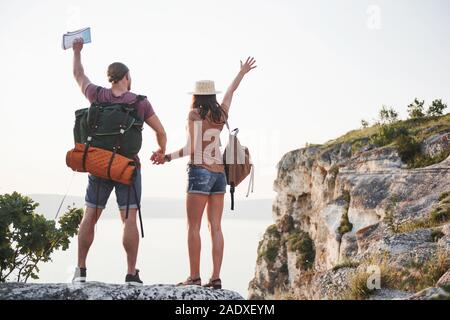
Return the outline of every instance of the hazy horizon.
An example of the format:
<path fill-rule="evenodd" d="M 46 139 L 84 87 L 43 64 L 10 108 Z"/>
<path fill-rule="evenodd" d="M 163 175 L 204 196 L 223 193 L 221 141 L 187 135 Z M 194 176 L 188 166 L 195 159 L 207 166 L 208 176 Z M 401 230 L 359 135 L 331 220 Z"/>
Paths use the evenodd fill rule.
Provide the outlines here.
<path fill-rule="evenodd" d="M 260 220 L 272 220 L 272 209 L 273 199 L 237 199 L 235 205 L 235 211 L 230 211 L 231 201 L 228 194 L 225 198 L 224 212 L 223 219 Z M 186 218 L 185 198 L 168 198 L 142 197 L 141 202 L 142 216 L 149 219 L 170 218 Z M 26 194 L 39 204 L 35 212 L 42 214 L 49 219 L 54 219 L 63 198 L 64 194 Z M 68 206 L 80 208 L 84 208 L 84 196 L 67 195 L 59 213 L 59 217 L 65 213 Z M 114 219 L 119 217 L 119 213 L 114 192 L 113 192 L 110 197 L 101 218 Z M 204 218 L 207 218 L 205 213 Z"/>

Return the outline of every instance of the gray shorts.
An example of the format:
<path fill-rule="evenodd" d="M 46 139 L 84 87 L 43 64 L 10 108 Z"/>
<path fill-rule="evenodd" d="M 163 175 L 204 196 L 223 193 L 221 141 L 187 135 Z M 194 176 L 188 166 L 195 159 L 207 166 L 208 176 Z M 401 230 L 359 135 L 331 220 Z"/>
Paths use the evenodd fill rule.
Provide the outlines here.
<path fill-rule="evenodd" d="M 136 199 L 132 186 L 130 190 L 128 185 L 123 184 L 110 180 L 97 177 L 90 174 L 88 176 L 88 184 L 85 198 L 86 206 L 92 208 L 96 208 L 96 204 L 98 203 L 98 209 L 104 209 L 111 193 L 114 188 L 119 209 L 120 210 L 126 210 L 128 195 L 128 191 L 130 191 L 129 204 L 129 208 L 134 209 L 138 208 L 138 202 L 140 204 L 142 187 L 141 184 L 141 174 L 140 169 L 136 169 L 136 176 L 134 180 L 134 184 L 138 199 Z M 97 192 L 98 194 L 98 202 L 97 201 Z"/>

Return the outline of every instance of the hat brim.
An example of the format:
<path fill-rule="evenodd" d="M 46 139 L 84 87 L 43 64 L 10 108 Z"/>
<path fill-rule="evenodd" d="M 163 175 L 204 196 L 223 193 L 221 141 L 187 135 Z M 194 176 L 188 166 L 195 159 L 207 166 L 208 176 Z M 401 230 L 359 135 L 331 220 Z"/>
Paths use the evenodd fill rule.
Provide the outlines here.
<path fill-rule="evenodd" d="M 201 93 L 193 92 L 189 92 L 186 94 L 193 95 L 213 95 L 223 93 L 220 91 L 216 91 L 213 93 Z"/>

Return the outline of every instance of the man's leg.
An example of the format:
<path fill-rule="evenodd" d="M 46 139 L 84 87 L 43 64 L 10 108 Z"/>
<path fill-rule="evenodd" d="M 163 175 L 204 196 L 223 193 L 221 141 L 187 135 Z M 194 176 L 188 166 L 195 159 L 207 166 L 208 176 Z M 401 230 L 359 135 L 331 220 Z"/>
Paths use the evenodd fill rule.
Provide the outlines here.
<path fill-rule="evenodd" d="M 141 174 L 138 168 L 133 182 L 133 186 L 128 186 L 123 184 L 117 183 L 115 187 L 116 196 L 124 228 L 123 233 L 123 246 L 127 255 L 127 274 L 135 276 L 136 272 L 136 266 L 139 244 L 139 232 L 137 226 L 137 211 L 138 203 L 140 203 L 141 193 Z M 128 218 L 125 220 L 127 203 L 129 206 L 129 211 Z"/>
<path fill-rule="evenodd" d="M 127 256 L 127 274 L 134 275 L 136 272 L 136 264 L 138 252 L 139 244 L 139 234 L 137 226 L 137 222 L 136 218 L 137 214 L 137 209 L 131 208 L 130 207 L 128 217 L 129 218 L 125 219 L 126 214 L 126 210 L 120 210 L 122 220 L 124 228 L 123 233 L 123 246 L 126 252 Z"/>
<path fill-rule="evenodd" d="M 86 207 L 86 211 L 85 212 L 79 228 L 78 237 L 78 268 L 86 268 L 86 260 L 88 252 L 94 240 L 94 236 L 95 226 L 101 214 L 103 209 L 98 208 L 97 213 L 95 208 Z"/>
<path fill-rule="evenodd" d="M 94 238 L 95 226 L 102 212 L 106 205 L 108 199 L 113 188 L 113 185 L 110 181 L 88 174 L 88 184 L 85 197 L 86 209 L 78 231 L 78 268 L 86 268 L 86 260 L 88 252 L 93 242 Z"/>

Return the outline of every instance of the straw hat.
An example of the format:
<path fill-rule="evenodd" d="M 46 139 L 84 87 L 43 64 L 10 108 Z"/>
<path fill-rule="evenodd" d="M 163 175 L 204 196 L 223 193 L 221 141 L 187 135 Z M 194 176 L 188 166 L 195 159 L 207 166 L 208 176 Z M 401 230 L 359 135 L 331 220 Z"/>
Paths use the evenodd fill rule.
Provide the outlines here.
<path fill-rule="evenodd" d="M 216 91 L 215 89 L 215 85 L 214 81 L 208 80 L 199 80 L 201 81 L 196 81 L 194 90 L 193 92 L 189 92 L 188 94 L 197 95 L 213 95 L 221 93 L 220 91 Z"/>

